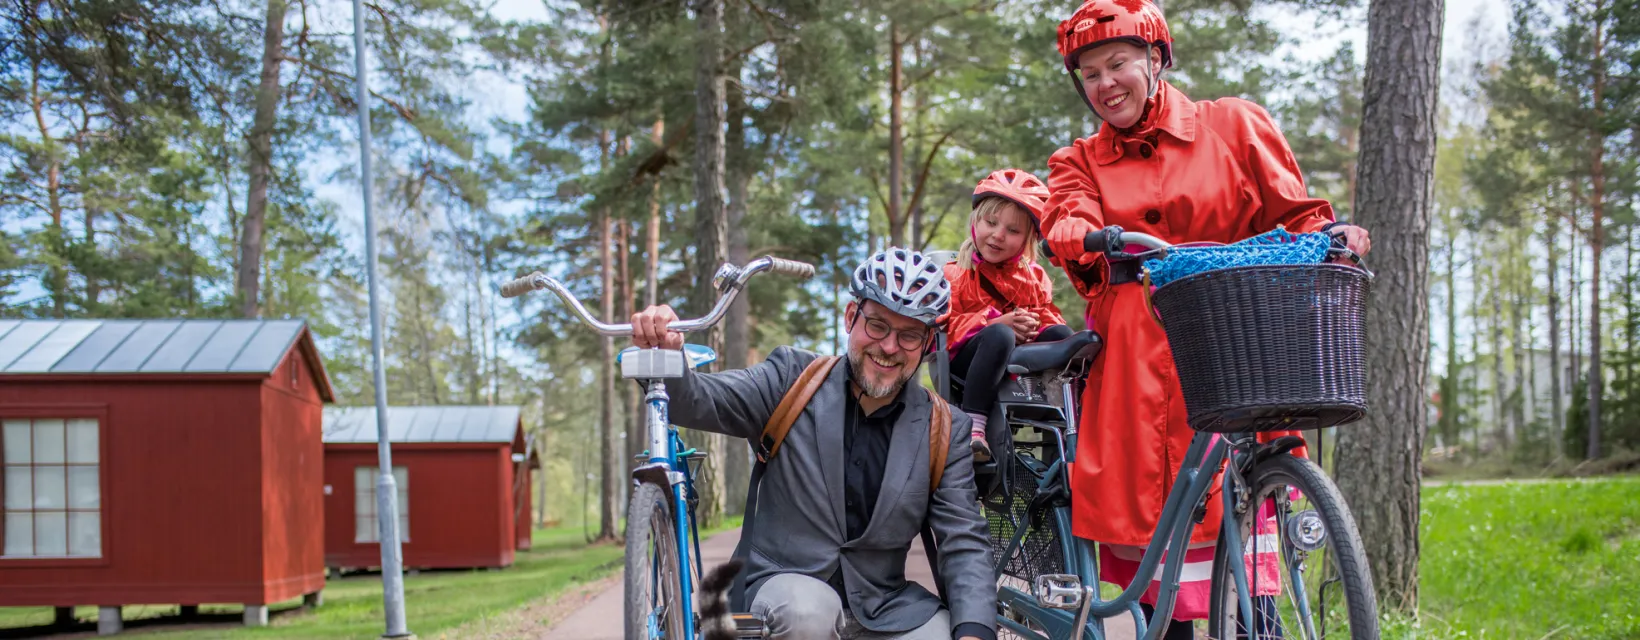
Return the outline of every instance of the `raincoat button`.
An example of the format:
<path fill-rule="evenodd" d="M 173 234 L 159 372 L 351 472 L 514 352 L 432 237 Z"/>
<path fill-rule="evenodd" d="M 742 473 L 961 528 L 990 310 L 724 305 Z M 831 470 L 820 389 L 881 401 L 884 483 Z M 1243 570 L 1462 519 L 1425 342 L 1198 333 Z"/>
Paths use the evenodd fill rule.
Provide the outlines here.
<path fill-rule="evenodd" d="M 1140 154 L 1143 158 L 1148 159 L 1152 157 L 1153 153 L 1151 145 L 1147 144 L 1141 144 L 1139 150 Z"/>
<path fill-rule="evenodd" d="M 1152 208 L 1145 213 L 1144 218 L 1147 223 L 1154 224 L 1159 223 L 1161 219 L 1161 215 L 1159 211 Z"/>

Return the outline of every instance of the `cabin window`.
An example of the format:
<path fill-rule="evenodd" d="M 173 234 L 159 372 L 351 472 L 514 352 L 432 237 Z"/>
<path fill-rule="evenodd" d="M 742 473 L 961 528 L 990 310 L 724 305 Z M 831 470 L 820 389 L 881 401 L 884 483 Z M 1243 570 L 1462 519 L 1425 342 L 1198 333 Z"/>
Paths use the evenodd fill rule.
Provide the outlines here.
<path fill-rule="evenodd" d="M 373 466 L 367 467 L 362 466 L 355 469 L 355 501 L 356 543 L 379 543 L 379 529 L 377 512 L 376 487 L 378 468 Z M 394 466 L 392 470 L 397 489 L 398 529 L 401 542 L 409 542 L 408 475 L 406 468 L 402 466 Z"/>
<path fill-rule="evenodd" d="M 0 522 L 0 557 L 19 558 L 102 557 L 102 544 L 99 422 L 92 418 L 37 418 L 0 420 L 0 457 L 5 471 L 0 476 L 0 490 L 3 494 L 4 518 Z"/>

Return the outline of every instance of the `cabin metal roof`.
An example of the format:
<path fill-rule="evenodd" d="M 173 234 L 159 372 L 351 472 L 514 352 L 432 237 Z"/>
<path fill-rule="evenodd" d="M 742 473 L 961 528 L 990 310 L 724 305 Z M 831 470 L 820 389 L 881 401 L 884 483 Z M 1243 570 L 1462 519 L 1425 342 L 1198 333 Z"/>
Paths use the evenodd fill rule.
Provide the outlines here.
<path fill-rule="evenodd" d="M 456 442 L 481 443 L 512 443 L 517 436 L 520 426 L 521 406 L 401 406 L 388 408 L 389 440 L 394 443 Z M 377 443 L 376 411 L 374 407 L 325 407 L 323 417 L 323 439 L 325 443 Z"/>

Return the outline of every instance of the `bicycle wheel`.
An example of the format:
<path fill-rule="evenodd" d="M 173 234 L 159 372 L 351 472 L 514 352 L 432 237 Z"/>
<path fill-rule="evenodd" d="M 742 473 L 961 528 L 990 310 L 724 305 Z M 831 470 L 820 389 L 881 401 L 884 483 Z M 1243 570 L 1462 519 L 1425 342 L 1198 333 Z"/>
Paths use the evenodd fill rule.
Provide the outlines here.
<path fill-rule="evenodd" d="M 1215 554 L 1210 603 L 1209 638 L 1228 640 L 1234 638 L 1379 639 L 1376 599 L 1355 521 L 1335 484 L 1312 461 L 1282 454 L 1259 464 L 1247 477 L 1250 501 L 1238 520 L 1244 548 L 1233 550 L 1221 541 Z M 1266 596 L 1252 598 L 1254 609 L 1252 625 L 1243 620 L 1229 562 L 1246 562 L 1249 585 Z M 1259 554 L 1247 555 L 1256 545 Z"/>
<path fill-rule="evenodd" d="M 679 563 L 678 545 L 671 495 L 667 489 L 653 483 L 640 483 L 632 494 L 628 507 L 625 566 L 625 640 L 684 640 L 684 618 L 688 604 L 683 602 L 681 595 L 682 568 Z"/>

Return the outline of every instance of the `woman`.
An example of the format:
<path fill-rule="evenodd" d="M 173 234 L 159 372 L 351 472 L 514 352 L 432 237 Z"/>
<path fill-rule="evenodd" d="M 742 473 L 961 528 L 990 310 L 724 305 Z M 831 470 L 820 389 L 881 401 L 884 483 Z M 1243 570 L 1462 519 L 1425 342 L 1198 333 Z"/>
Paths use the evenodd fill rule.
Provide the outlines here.
<path fill-rule="evenodd" d="M 1095 363 L 1084 392 L 1078 458 L 1072 474 L 1074 534 L 1101 542 L 1101 579 L 1125 585 L 1133 580 L 1143 546 L 1148 544 L 1193 431 L 1186 424 L 1186 410 L 1164 331 L 1148 314 L 1135 261 L 1114 262 L 1082 250 L 1083 235 L 1107 225 L 1147 233 L 1173 243 L 1201 241 L 1232 243 L 1281 226 L 1295 233 L 1330 230 L 1344 235 L 1350 249 L 1364 255 L 1371 247 L 1366 230 L 1336 223 L 1330 203 L 1309 196 L 1290 148 L 1264 108 L 1236 97 L 1196 103 L 1161 78 L 1173 64 L 1172 39 L 1161 11 L 1147 0 L 1089 0 L 1058 28 L 1058 49 L 1080 95 L 1102 122 L 1098 133 L 1057 151 L 1049 161 L 1049 200 L 1043 226 L 1048 245 L 1087 302 L 1087 325 L 1105 338 L 1105 350 Z M 1209 495 L 1206 518 L 1195 530 L 1185 557 L 1184 582 L 1174 615 L 1175 620 L 1204 619 L 1208 613 L 1208 569 L 1221 518 L 1217 492 Z M 1189 638 L 1190 625 L 1173 625 L 1166 637 Z M 1154 583 L 1144 601 L 1155 603 Z"/>

